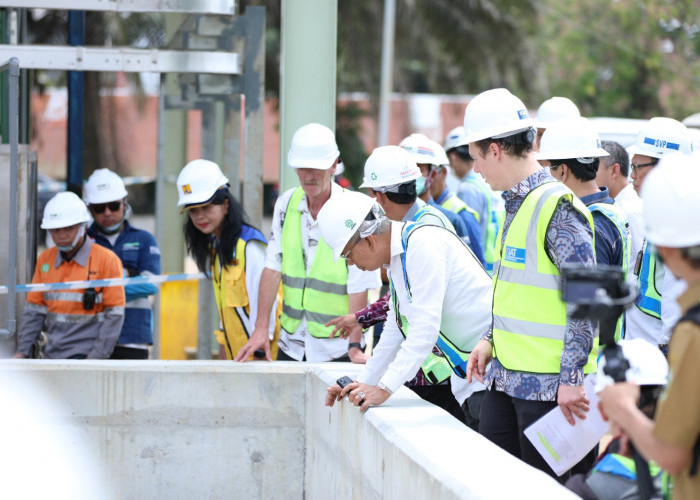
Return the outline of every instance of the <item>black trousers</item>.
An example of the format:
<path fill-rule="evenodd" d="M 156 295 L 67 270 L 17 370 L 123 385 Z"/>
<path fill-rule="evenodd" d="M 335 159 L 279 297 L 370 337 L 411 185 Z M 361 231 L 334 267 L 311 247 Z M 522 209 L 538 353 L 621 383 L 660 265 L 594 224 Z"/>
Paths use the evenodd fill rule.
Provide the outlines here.
<path fill-rule="evenodd" d="M 299 361 L 293 358 L 289 356 L 280 349 L 279 348 L 277 355 L 277 361 Z M 329 360 L 335 362 L 349 362 L 351 361 L 348 355 L 340 358 Z M 300 361 L 305 361 L 306 361 L 305 356 Z"/>
<path fill-rule="evenodd" d="M 564 484 L 572 474 L 588 472 L 593 466 L 597 452 L 597 447 L 590 452 L 577 464 L 570 470 L 561 476 L 557 476 L 524 434 L 524 430 L 547 412 L 558 406 L 555 401 L 531 401 L 512 397 L 502 392 L 494 390 L 487 390 L 481 406 L 479 432 L 495 444 L 532 466 L 545 472 Z"/>
<path fill-rule="evenodd" d="M 408 387 L 415 392 L 419 397 L 445 410 L 462 423 L 465 423 L 465 416 L 460 406 L 452 393 L 449 379 L 447 384 L 439 385 L 417 386 Z"/>
<path fill-rule="evenodd" d="M 114 349 L 109 359 L 148 359 L 149 355 L 149 349 L 143 349 L 126 347 L 117 345 Z"/>

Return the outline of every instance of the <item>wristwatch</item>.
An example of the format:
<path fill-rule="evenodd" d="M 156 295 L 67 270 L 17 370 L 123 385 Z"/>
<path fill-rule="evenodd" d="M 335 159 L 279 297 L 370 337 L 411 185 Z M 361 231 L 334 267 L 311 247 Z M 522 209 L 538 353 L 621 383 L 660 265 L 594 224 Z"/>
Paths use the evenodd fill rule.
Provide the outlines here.
<path fill-rule="evenodd" d="M 348 345 L 348 351 L 353 348 L 356 348 L 362 350 L 362 348 L 361 343 L 357 342 L 350 342 Z"/>
<path fill-rule="evenodd" d="M 381 382 L 380 381 L 377 385 L 378 388 L 385 391 L 391 396 L 393 393 L 386 385 Z"/>

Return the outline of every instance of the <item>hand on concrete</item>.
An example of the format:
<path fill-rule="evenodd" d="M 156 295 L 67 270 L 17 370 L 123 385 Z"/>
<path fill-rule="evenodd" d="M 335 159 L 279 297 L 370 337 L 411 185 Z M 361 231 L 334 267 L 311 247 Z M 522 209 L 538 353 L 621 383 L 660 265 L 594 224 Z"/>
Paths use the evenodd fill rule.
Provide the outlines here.
<path fill-rule="evenodd" d="M 585 390 L 583 386 L 567 386 L 560 383 L 557 396 L 557 402 L 566 419 L 572 426 L 575 425 L 574 415 L 582 420 L 586 420 L 586 414 L 589 410 L 589 401 L 585 394 Z"/>
<path fill-rule="evenodd" d="M 342 338 L 346 338 L 353 333 L 358 333 L 361 335 L 362 331 L 362 327 L 360 326 L 354 313 L 350 313 L 333 319 L 326 324 L 327 327 L 334 326 L 329 338 L 335 338 L 336 335 Z"/>
<path fill-rule="evenodd" d="M 17 352 L 19 353 L 15 353 L 12 357 L 16 359 L 24 359 L 28 357 L 21 353 Z"/>
<path fill-rule="evenodd" d="M 471 384 L 473 376 L 480 382 L 483 383 L 483 378 L 486 372 L 486 367 L 492 358 L 493 348 L 489 341 L 481 338 L 470 354 L 468 360 L 466 372 L 467 376 L 467 381 Z"/>
<path fill-rule="evenodd" d="M 332 407 L 336 401 L 342 400 L 341 391 L 341 387 L 335 384 L 327 388 L 327 392 L 325 402 L 325 406 Z"/>
<path fill-rule="evenodd" d="M 356 364 L 365 364 L 370 357 L 362 350 L 356 347 L 353 347 L 348 350 L 348 355 L 351 361 Z"/>
<path fill-rule="evenodd" d="M 352 389 L 347 393 L 349 401 L 355 406 L 359 406 L 362 413 L 366 412 L 371 406 L 378 406 L 385 402 L 390 396 L 388 392 L 378 387 L 364 384 L 356 384 L 356 387 Z M 348 389 L 349 385 L 344 389 Z"/>
<path fill-rule="evenodd" d="M 240 362 L 245 362 L 251 357 L 256 350 L 264 349 L 265 354 L 265 359 L 272 362 L 270 347 L 269 332 L 267 327 L 256 327 L 246 344 L 238 352 L 234 360 Z"/>

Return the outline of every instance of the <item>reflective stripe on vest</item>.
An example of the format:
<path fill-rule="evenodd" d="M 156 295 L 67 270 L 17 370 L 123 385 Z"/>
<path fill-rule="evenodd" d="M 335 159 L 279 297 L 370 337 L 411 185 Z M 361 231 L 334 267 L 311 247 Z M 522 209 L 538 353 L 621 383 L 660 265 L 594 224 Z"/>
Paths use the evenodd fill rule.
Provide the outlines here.
<path fill-rule="evenodd" d="M 443 213 L 439 210 L 431 206 L 426 204 L 414 213 L 412 220 L 414 222 L 422 222 L 422 219 L 427 215 L 434 217 L 439 219 L 443 227 L 454 233 L 454 227 Z"/>
<path fill-rule="evenodd" d="M 500 258 L 494 270 L 493 329 L 494 356 L 507 369 L 525 372 L 558 374 L 567 326 L 566 304 L 561 300 L 559 271 L 546 253 L 545 244 L 547 228 L 560 200 L 565 197 L 587 219 L 592 231 L 593 225 L 591 212 L 564 186 L 557 181 L 541 185 L 529 192 L 512 221 L 501 250 L 502 228 L 497 239 L 497 253 Z M 597 336 L 584 369 L 584 373 L 596 372 Z"/>
<path fill-rule="evenodd" d="M 588 206 L 590 212 L 597 212 L 601 214 L 611 221 L 615 225 L 622 242 L 622 252 L 623 256 L 622 265 L 625 281 L 627 280 L 629 269 L 631 245 L 631 238 L 628 221 L 626 216 L 616 204 L 602 203 L 594 203 Z M 619 342 L 623 338 L 625 315 L 624 312 L 617 321 L 614 337 L 615 342 Z"/>
<path fill-rule="evenodd" d="M 344 258 L 334 261 L 331 249 L 321 238 L 318 243 L 313 262 L 307 276 L 302 247 L 301 234 L 301 214 L 298 207 L 304 196 L 304 190 L 299 186 L 293 193 L 288 204 L 282 230 L 281 244 L 283 253 L 282 266 L 283 304 L 281 320 L 282 327 L 291 334 L 297 329 L 302 318 L 306 317 L 308 330 L 311 335 L 318 338 L 329 338 L 333 328 L 324 326 L 329 320 L 349 313 L 349 301 L 347 293 L 347 264 Z"/>
<path fill-rule="evenodd" d="M 436 346 L 443 356 L 431 353 L 421 367 L 427 379 L 433 383 L 438 383 L 449 377 L 450 371 L 454 371 L 461 378 L 466 378 L 466 366 L 470 351 L 463 350 L 450 339 L 451 334 L 439 331 Z M 402 239 L 403 251 L 401 258 L 404 283 L 410 303 L 410 285 L 406 271 L 406 255 L 408 243 L 411 235 L 419 228 L 429 226 L 418 222 L 405 223 L 402 229 Z M 400 313 L 400 307 L 393 283 L 393 278 L 390 277 L 390 288 L 397 324 L 403 336 L 407 337 L 410 330 L 409 324 L 405 316 Z M 444 227 L 460 242 L 468 249 L 466 245 L 454 232 Z"/>
<path fill-rule="evenodd" d="M 451 193 L 440 205 L 444 208 L 458 214 L 462 211 L 465 210 L 472 214 L 475 218 L 478 223 L 480 219 L 480 215 L 475 210 L 470 207 L 462 200 L 455 195 Z"/>
<path fill-rule="evenodd" d="M 223 328 L 217 336 L 217 340 L 224 346 L 228 359 L 232 359 L 248 340 L 254 328 L 254 319 L 250 317 L 250 302 L 246 282 L 246 247 L 249 241 L 256 240 L 266 244 L 264 236 L 257 230 L 245 225 L 243 230 L 237 241 L 232 258 L 226 267 L 220 265 L 220 258 L 217 251 L 212 263 L 212 284 L 219 315 Z M 270 346 L 272 359 L 276 359 L 277 347 L 276 337 L 279 332 L 279 316 L 281 312 L 281 299 L 277 305 L 275 327 Z M 278 299 L 280 294 L 278 290 Z"/>
<path fill-rule="evenodd" d="M 658 290 L 657 284 L 656 267 L 656 258 L 653 245 L 646 241 L 643 246 L 642 255 L 642 263 L 638 277 L 639 291 L 636 301 L 636 306 L 646 314 L 658 319 L 661 319 L 661 294 Z"/>
<path fill-rule="evenodd" d="M 493 269 L 496 258 L 496 237 L 499 231 L 498 213 L 494 210 L 492 200 L 492 191 L 483 181 L 473 176 L 468 176 L 465 181 L 477 187 L 485 195 L 487 215 L 489 220 L 486 226 L 486 230 L 485 241 L 483 242 L 485 263 L 485 267 L 490 276 L 493 274 Z"/>

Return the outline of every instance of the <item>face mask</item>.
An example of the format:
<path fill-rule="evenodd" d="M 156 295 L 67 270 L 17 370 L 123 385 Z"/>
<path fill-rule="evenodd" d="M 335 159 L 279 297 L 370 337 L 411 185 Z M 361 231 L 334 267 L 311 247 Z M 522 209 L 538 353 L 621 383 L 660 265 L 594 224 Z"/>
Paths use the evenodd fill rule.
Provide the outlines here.
<path fill-rule="evenodd" d="M 427 181 L 426 177 L 421 176 L 416 179 L 416 194 L 419 196 L 423 194 L 427 188 L 426 181 Z"/>
<path fill-rule="evenodd" d="M 79 229 L 73 241 L 70 245 L 62 246 L 57 244 L 57 248 L 62 252 L 69 252 L 73 250 L 76 246 L 85 233 L 86 224 L 82 224 Z"/>
<path fill-rule="evenodd" d="M 117 223 L 107 227 L 102 226 L 95 221 L 95 225 L 96 225 L 100 232 L 106 235 L 112 235 L 120 231 L 122 227 L 125 220 L 130 216 L 132 212 L 131 207 L 128 203 L 126 203 L 124 215 L 121 221 Z"/>
<path fill-rule="evenodd" d="M 111 235 L 117 233 L 121 228 L 124 222 L 124 218 L 121 221 L 117 223 L 107 227 L 105 227 L 95 222 L 100 232 L 107 235 Z"/>

